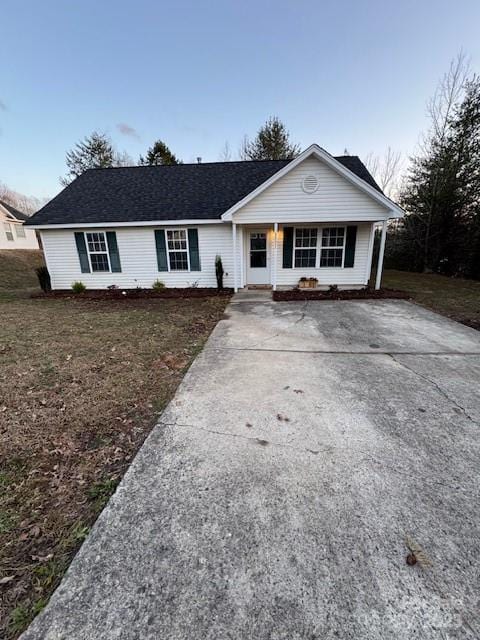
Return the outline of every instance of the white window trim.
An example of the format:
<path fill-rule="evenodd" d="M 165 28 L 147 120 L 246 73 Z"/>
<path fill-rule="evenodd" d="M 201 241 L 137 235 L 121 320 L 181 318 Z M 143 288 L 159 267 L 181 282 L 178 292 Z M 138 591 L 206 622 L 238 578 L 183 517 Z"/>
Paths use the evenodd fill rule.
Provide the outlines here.
<path fill-rule="evenodd" d="M 84 232 L 84 236 L 89 263 L 90 269 L 90 273 L 95 274 L 112 273 L 108 245 L 106 236 L 106 232 L 103 230 L 96 230 L 88 231 Z M 104 242 L 106 247 L 106 252 L 102 251 L 90 251 L 87 235 L 92 233 L 97 234 L 103 234 L 104 238 Z M 91 254 L 96 255 L 102 255 L 106 253 L 107 257 L 108 265 L 109 268 L 108 271 L 103 271 L 93 270 L 91 259 Z"/>
<path fill-rule="evenodd" d="M 165 236 L 167 257 L 168 271 L 173 273 L 177 272 L 184 273 L 188 273 L 191 271 L 190 266 L 190 253 L 188 235 L 188 228 L 170 228 L 164 230 Z M 174 232 L 177 231 L 185 231 L 186 247 L 187 259 L 188 269 L 171 269 L 170 262 L 170 251 L 168 243 L 168 232 Z M 173 252 L 183 251 L 185 250 L 170 250 Z"/>
<path fill-rule="evenodd" d="M 14 241 L 14 236 L 12 226 L 13 225 L 9 222 L 5 221 L 4 224 L 4 232 L 8 241 Z M 11 238 L 9 238 L 9 233 L 11 236 Z"/>
<path fill-rule="evenodd" d="M 310 226 L 304 225 L 294 227 L 293 250 L 293 268 L 299 270 L 312 269 L 316 269 L 318 264 L 318 240 L 321 235 L 321 228 L 316 226 L 308 225 Z M 317 233 L 316 243 L 315 247 L 296 247 L 297 230 L 301 229 L 316 229 Z M 312 267 L 295 267 L 296 250 L 308 250 L 315 249 L 315 265 Z"/>
<path fill-rule="evenodd" d="M 297 270 L 330 269 L 344 269 L 346 238 L 347 229 L 346 225 L 336 224 L 326 224 L 321 226 L 317 226 L 310 224 L 296 225 L 294 229 L 292 267 Z M 297 229 L 313 229 L 313 228 L 317 229 L 317 244 L 315 248 L 316 252 L 315 261 L 315 267 L 295 267 L 295 253 L 296 249 L 306 249 L 306 247 L 295 247 Z M 343 241 L 343 245 L 335 247 L 322 247 L 323 230 L 328 228 L 341 228 L 344 230 Z M 342 265 L 337 267 L 328 267 L 320 266 L 322 248 L 327 249 L 342 249 Z"/>
<path fill-rule="evenodd" d="M 322 228 L 321 238 L 323 237 L 323 233 L 324 229 L 331 228 L 341 228 L 344 230 L 343 237 L 343 242 L 342 246 L 331 246 L 323 247 L 320 238 L 320 249 L 318 253 L 318 264 L 320 269 L 344 269 L 345 254 L 346 242 L 346 235 L 347 231 L 346 226 L 342 225 L 327 225 Z M 339 249 L 342 248 L 342 262 L 341 266 L 320 266 L 321 257 L 321 253 L 322 249 Z"/>

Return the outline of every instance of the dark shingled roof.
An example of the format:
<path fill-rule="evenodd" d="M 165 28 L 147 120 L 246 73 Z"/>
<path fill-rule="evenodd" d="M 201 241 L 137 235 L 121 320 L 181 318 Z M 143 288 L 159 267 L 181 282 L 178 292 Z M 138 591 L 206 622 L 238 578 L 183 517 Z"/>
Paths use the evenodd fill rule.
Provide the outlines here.
<path fill-rule="evenodd" d="M 28 220 L 28 224 L 105 223 L 174 220 L 218 219 L 223 213 L 290 162 L 289 160 L 272 161 L 249 161 L 187 164 L 168 166 L 145 166 L 87 170 Z M 337 160 L 376 189 L 381 190 L 357 156 L 341 156 Z"/>
<path fill-rule="evenodd" d="M 29 219 L 30 218 L 26 214 L 19 211 L 9 204 L 5 202 L 2 200 L 0 200 L 0 205 L 2 205 L 12 217 L 18 220 L 25 221 Z"/>

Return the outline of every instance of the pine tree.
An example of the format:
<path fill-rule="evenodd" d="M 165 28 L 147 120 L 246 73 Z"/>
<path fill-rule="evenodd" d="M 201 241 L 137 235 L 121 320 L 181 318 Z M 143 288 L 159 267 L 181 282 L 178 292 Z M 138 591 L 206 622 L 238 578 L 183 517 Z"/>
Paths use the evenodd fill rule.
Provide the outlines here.
<path fill-rule="evenodd" d="M 115 166 L 115 151 L 109 137 L 94 131 L 90 136 L 85 137 L 82 141 L 78 142 L 73 149 L 67 152 L 66 157 L 66 164 L 68 168 L 68 172 L 66 176 L 60 179 L 61 183 L 66 186 L 87 169 L 96 168 L 103 168 Z"/>
<path fill-rule="evenodd" d="M 139 165 L 176 165 L 181 164 L 181 160 L 176 157 L 162 140 L 158 140 L 148 149 L 145 159 L 141 156 L 139 160 Z"/>
<path fill-rule="evenodd" d="M 289 133 L 283 123 L 276 116 L 269 118 L 259 130 L 254 140 L 250 142 L 246 139 L 244 140 L 241 153 L 243 159 L 256 160 L 272 160 L 291 159 L 298 155 L 300 151 L 300 147 L 296 144 L 291 144 Z"/>
<path fill-rule="evenodd" d="M 468 79 L 464 58 L 461 54 L 451 65 L 449 70 L 440 83 L 436 93 L 429 105 L 431 126 L 418 155 L 411 159 L 411 165 L 399 200 L 408 214 L 396 230 L 394 240 L 387 252 L 391 265 L 415 270 L 434 271 L 449 275 L 480 276 L 480 215 L 480 80 L 476 77 Z"/>

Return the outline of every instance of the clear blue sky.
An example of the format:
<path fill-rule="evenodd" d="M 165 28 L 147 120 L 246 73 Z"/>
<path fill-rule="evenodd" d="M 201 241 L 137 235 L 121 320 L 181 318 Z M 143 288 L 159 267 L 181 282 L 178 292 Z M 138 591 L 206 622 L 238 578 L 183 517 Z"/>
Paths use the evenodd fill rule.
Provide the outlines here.
<path fill-rule="evenodd" d="M 107 132 L 120 150 L 125 150 L 136 160 L 157 137 L 163 139 L 186 163 L 201 155 L 205 161 L 216 161 L 226 139 L 236 153 L 243 133 L 252 136 L 270 114 L 278 115 L 286 124 L 294 140 L 304 147 L 315 141 L 335 155 L 346 149 L 363 157 L 370 151 L 382 152 L 388 145 L 410 154 L 425 123 L 425 104 L 450 61 L 461 49 L 470 57 L 473 69 L 480 71 L 480 0 L 271 0 L 200 1 L 124 0 L 3 0 L 0 12 L 0 179 L 13 189 L 37 197 L 54 196 L 60 189 L 58 178 L 65 173 L 64 154 L 79 139 L 95 130 Z M 128 125 L 123 134 L 117 125 Z"/>

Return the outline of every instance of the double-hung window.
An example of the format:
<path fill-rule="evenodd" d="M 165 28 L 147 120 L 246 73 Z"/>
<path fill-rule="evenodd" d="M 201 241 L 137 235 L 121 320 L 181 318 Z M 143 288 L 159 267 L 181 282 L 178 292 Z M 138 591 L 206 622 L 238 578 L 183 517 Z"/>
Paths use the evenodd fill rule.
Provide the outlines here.
<path fill-rule="evenodd" d="M 301 268 L 316 267 L 317 240 L 317 228 L 296 228 L 295 231 L 294 254 L 294 266 Z"/>
<path fill-rule="evenodd" d="M 16 224 L 15 226 L 16 234 L 17 238 L 26 238 L 25 229 L 22 224 Z"/>
<path fill-rule="evenodd" d="M 13 233 L 12 231 L 11 224 L 7 222 L 4 222 L 4 230 L 8 241 L 13 241 L 14 239 Z"/>
<path fill-rule="evenodd" d="M 331 227 L 322 229 L 322 238 L 320 256 L 320 267 L 342 267 L 343 265 L 345 244 L 345 227 Z"/>
<path fill-rule="evenodd" d="M 88 253 L 92 273 L 93 272 L 111 272 L 109 254 L 105 234 L 104 232 L 87 232 L 85 234 Z"/>
<path fill-rule="evenodd" d="M 167 247 L 169 267 L 171 271 L 176 270 L 185 271 L 189 271 L 189 257 L 187 233 L 186 229 L 169 229 L 166 231 L 167 239 Z"/>

